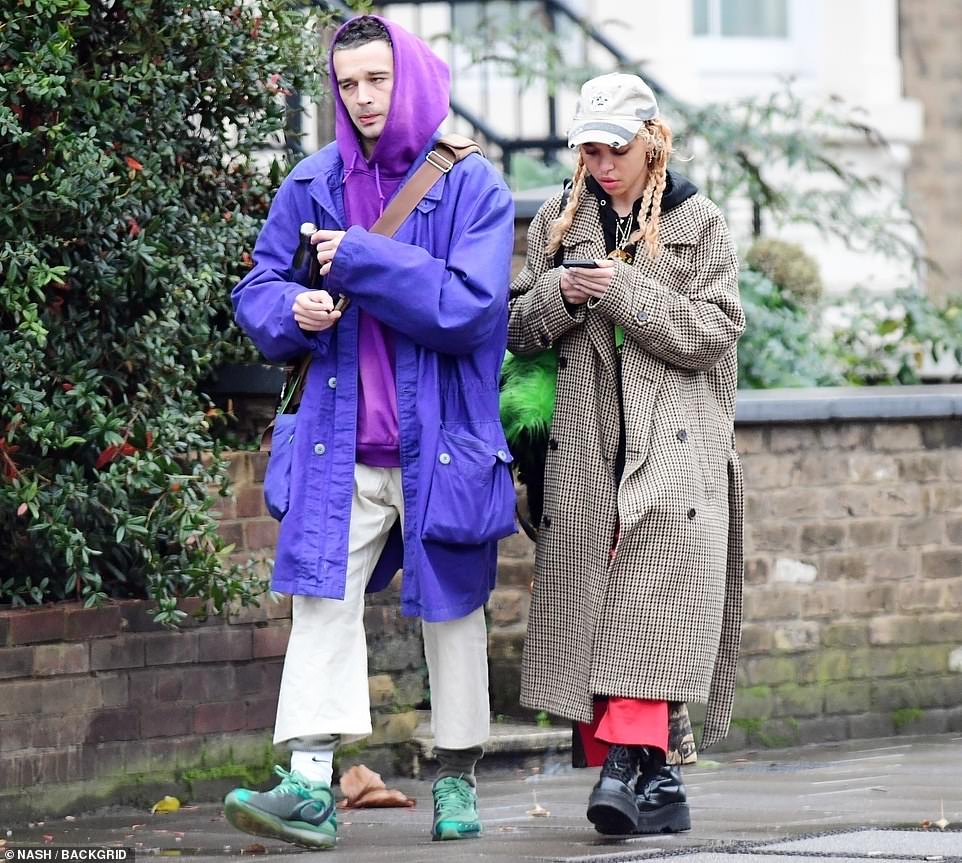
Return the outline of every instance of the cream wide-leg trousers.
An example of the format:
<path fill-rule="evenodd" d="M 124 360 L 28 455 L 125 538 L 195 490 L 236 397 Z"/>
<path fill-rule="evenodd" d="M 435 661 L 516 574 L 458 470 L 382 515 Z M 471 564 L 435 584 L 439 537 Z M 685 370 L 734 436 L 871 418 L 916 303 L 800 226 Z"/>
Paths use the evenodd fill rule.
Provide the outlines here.
<path fill-rule="evenodd" d="M 396 519 L 405 517 L 400 468 L 375 468 L 358 464 L 355 473 L 344 600 L 299 596 L 293 596 L 292 628 L 284 664 L 274 737 L 274 743 L 287 743 L 291 749 L 311 749 L 337 735 L 341 744 L 372 734 L 368 681 L 367 647 L 363 621 L 365 589 Z M 432 728 L 437 748 L 462 749 L 482 745 L 489 736 L 487 641 L 483 607 L 462 618 L 439 623 L 421 622 L 431 692 Z"/>

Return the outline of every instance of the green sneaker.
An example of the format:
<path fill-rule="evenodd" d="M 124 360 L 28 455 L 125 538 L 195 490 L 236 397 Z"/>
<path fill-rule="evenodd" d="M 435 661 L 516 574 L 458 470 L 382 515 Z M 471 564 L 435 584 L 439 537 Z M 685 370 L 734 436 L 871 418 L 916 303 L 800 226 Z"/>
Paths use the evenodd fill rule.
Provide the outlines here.
<path fill-rule="evenodd" d="M 254 835 L 278 839 L 315 850 L 326 850 L 334 847 L 336 840 L 336 813 L 333 793 L 326 783 L 308 781 L 298 773 L 276 766 L 274 770 L 283 780 L 270 791 L 260 793 L 244 789 L 236 789 L 228 794 L 223 804 L 226 819 L 237 829 Z"/>
<path fill-rule="evenodd" d="M 436 781 L 432 788 L 434 803 L 434 818 L 432 833 L 432 840 L 446 840 L 477 837 L 481 834 L 482 827 L 477 811 L 477 797 L 475 788 L 462 777 L 445 777 Z"/>

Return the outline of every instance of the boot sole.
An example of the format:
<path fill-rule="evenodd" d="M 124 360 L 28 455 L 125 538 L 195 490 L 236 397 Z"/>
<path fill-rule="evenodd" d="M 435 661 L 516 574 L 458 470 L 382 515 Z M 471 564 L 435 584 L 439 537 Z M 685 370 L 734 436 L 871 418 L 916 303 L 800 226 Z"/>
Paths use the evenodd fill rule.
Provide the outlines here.
<path fill-rule="evenodd" d="M 601 791 L 594 791 L 589 802 L 587 817 L 592 823 L 597 831 L 605 835 L 629 835 L 636 832 L 638 815 L 637 808 L 617 795 Z"/>
<path fill-rule="evenodd" d="M 276 839 L 314 850 L 329 850 L 335 847 L 336 838 L 307 829 L 297 828 L 271 814 L 252 809 L 236 801 L 230 800 L 225 802 L 224 813 L 228 822 L 243 832 L 257 836 Z"/>
<path fill-rule="evenodd" d="M 640 834 L 685 832 L 691 829 L 691 824 L 689 808 L 686 803 L 669 804 L 649 813 L 639 812 L 635 832 Z"/>

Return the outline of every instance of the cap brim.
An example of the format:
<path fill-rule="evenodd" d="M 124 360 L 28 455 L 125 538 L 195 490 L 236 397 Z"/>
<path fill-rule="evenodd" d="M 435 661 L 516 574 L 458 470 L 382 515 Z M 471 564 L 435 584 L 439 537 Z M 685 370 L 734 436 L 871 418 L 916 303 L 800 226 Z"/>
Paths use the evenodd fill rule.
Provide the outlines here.
<path fill-rule="evenodd" d="M 643 124 L 642 119 L 631 123 L 590 122 L 583 124 L 575 124 L 568 136 L 568 147 L 574 148 L 587 143 L 595 143 L 617 148 L 625 147 L 635 136 Z"/>

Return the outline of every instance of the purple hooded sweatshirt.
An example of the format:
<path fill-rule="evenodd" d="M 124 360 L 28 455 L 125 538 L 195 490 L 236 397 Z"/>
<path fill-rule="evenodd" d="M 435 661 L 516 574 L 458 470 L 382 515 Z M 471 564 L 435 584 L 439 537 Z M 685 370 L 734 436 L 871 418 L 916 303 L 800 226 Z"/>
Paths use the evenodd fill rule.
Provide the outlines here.
<path fill-rule="evenodd" d="M 447 114 L 449 101 L 449 72 L 447 66 L 419 39 L 386 19 L 377 18 L 390 32 L 394 62 L 394 82 L 390 107 L 383 131 L 369 160 L 365 156 L 358 134 L 336 86 L 332 86 L 336 107 L 335 141 L 345 166 L 344 199 L 348 223 L 369 230 L 397 191 L 412 165 L 430 141 Z M 359 311 L 358 365 L 359 385 L 356 462 L 375 467 L 400 467 L 398 411 L 395 378 L 395 348 L 393 331 L 365 309 Z M 329 63 L 332 83 L 336 81 L 333 50 Z"/>

